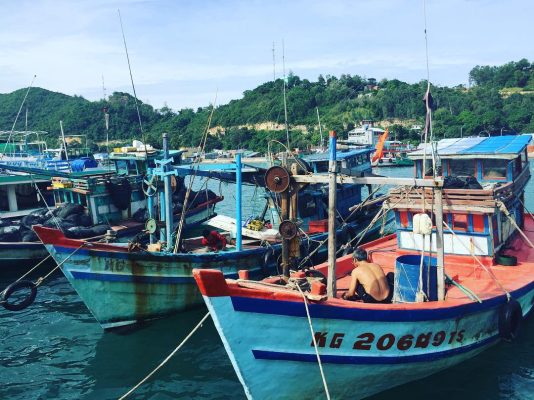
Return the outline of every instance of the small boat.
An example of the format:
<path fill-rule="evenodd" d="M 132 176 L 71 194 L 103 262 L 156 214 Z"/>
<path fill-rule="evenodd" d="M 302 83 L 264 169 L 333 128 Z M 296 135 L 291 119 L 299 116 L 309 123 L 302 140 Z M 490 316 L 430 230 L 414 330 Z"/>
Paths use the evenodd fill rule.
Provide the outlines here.
<path fill-rule="evenodd" d="M 94 243 L 68 238 L 56 230 L 37 226 L 34 229 L 56 262 L 61 265 L 64 274 L 97 320 L 105 330 L 152 319 L 201 305 L 203 300 L 192 276 L 193 268 L 216 268 L 227 277 L 237 277 L 238 270 L 247 270 L 250 276 L 259 279 L 277 272 L 279 258 L 285 258 L 282 254 L 282 243 L 285 239 L 245 238 L 242 229 L 235 229 L 235 240 L 226 234 L 227 245 L 224 250 L 211 251 L 202 244 L 201 238 L 174 239 L 172 233 L 176 230 L 167 226 L 165 212 L 159 226 L 165 226 L 159 240 L 152 238 L 149 244 Z M 310 266 L 311 260 L 319 261 L 326 254 L 326 247 L 319 244 L 326 242 L 328 236 L 325 223 L 313 220 L 329 216 L 323 205 L 325 194 L 321 185 L 307 185 L 304 207 L 298 207 L 302 221 L 299 231 L 307 234 L 298 234 L 299 230 L 287 240 L 294 240 L 296 246 L 295 251 L 302 249 L 303 257 L 295 256 L 292 261 L 296 267 Z M 345 244 L 346 240 L 374 234 L 381 229 L 381 220 L 376 221 L 369 230 L 362 232 L 382 205 L 379 201 L 368 206 L 367 211 L 350 216 L 352 206 L 360 202 L 363 185 L 348 184 L 339 187 L 340 199 L 339 204 L 342 214 L 350 220 L 339 228 L 338 248 Z M 364 170 L 370 170 L 369 150 L 353 152 L 338 159 L 340 168 L 362 174 Z M 241 214 L 241 155 L 238 153 L 233 169 L 234 179 L 237 183 L 236 198 L 236 217 L 232 227 L 242 227 Z M 294 168 L 320 168 L 316 171 L 320 176 L 329 161 L 322 155 L 305 165 L 300 161 L 295 161 Z M 283 182 L 285 170 L 280 171 L 275 165 L 267 172 L 265 181 Z M 184 168 L 175 168 L 171 171 L 154 170 L 160 181 L 171 174 L 184 174 Z M 228 177 L 230 169 L 217 166 L 215 171 L 205 169 L 196 173 L 214 177 L 221 171 Z M 270 201 L 274 208 L 282 207 L 280 196 L 273 196 Z M 160 193 L 163 205 L 167 195 L 165 190 Z M 286 218 L 277 218 L 281 227 Z M 250 182 L 257 182 L 251 171 Z M 110 307 L 109 304 L 120 304 L 120 307 Z M 185 171 L 192 171 L 189 165 Z"/>
<path fill-rule="evenodd" d="M 404 187 L 392 190 L 388 201 L 395 213 L 396 233 L 365 244 L 369 261 L 379 265 L 385 273 L 393 273 L 393 302 L 376 304 L 345 300 L 341 296 L 348 289 L 353 263 L 350 255 L 336 259 L 330 254 L 329 262 L 315 266 L 315 279 L 296 272 L 282 285 L 279 279 L 270 278 L 259 282 L 250 281 L 243 272 L 238 280 L 226 279 L 219 270 L 197 269 L 193 273 L 232 364 L 248 398 L 262 399 L 319 398 L 347 398 L 361 399 L 393 387 L 434 374 L 477 355 L 502 340 L 513 341 L 520 332 L 521 322 L 532 310 L 534 298 L 534 218 L 524 208 L 524 188 L 531 176 L 526 149 L 531 137 L 525 136 L 449 139 L 439 141 L 436 156 L 428 146 L 409 155 L 415 162 L 416 177 L 412 178 L 354 178 L 343 177 L 342 181 L 395 183 Z M 310 181 L 310 177 L 293 175 L 294 182 Z M 435 174 L 440 161 L 443 177 Z"/>

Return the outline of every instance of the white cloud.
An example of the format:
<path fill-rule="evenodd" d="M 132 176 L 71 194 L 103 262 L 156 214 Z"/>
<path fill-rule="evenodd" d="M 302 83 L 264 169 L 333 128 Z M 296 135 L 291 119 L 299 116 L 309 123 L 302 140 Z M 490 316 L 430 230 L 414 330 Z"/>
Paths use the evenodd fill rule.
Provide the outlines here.
<path fill-rule="evenodd" d="M 412 0 L 357 0 L 244 1 L 136 1 L 27 0 L 15 2 L 3 2 L 0 35 L 0 92 L 7 92 L 27 86 L 33 75 L 38 74 L 36 85 L 52 90 L 96 99 L 102 97 L 102 73 L 108 94 L 116 90 L 132 92 L 117 11 L 121 10 L 138 97 L 160 108 L 166 100 L 171 108 L 194 107 L 209 104 L 217 87 L 221 88 L 221 102 L 237 97 L 245 90 L 272 79 L 272 41 L 276 42 L 277 75 L 281 74 L 281 40 L 285 40 L 286 70 L 308 79 L 316 79 L 317 75 L 347 73 L 380 78 L 398 78 L 414 82 L 426 78 L 422 3 Z M 533 3 L 516 0 L 507 2 L 452 0 L 447 2 L 428 0 L 427 17 L 429 28 L 429 60 L 432 79 L 443 84 L 465 83 L 469 69 L 478 64 L 498 64 L 530 55 L 525 49 L 531 49 L 529 27 L 534 8 Z M 510 8 L 521 12 L 510 13 Z"/>

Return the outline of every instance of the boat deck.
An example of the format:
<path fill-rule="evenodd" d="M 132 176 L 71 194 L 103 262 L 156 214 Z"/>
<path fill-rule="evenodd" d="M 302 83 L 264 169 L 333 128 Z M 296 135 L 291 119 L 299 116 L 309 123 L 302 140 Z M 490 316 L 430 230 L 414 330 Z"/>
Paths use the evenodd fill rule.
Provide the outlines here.
<path fill-rule="evenodd" d="M 478 258 L 485 265 L 484 269 L 472 256 L 445 255 L 445 273 L 458 283 L 467 288 L 483 301 L 505 297 L 505 293 L 499 285 L 503 286 L 515 299 L 526 290 L 531 290 L 534 285 L 534 271 L 533 250 L 518 233 L 503 254 L 515 255 L 519 261 L 516 266 L 495 265 L 492 258 Z M 342 293 L 347 290 L 350 282 L 350 274 L 353 268 L 351 254 L 337 259 L 336 270 L 337 298 L 327 298 L 321 295 L 319 299 L 308 298 L 313 302 L 317 301 L 324 305 L 353 309 L 394 310 L 416 310 L 425 309 L 430 310 L 467 305 L 477 303 L 455 286 L 447 287 L 445 301 L 434 301 L 419 303 L 401 303 L 379 304 L 364 303 L 360 301 L 348 301 L 341 298 Z M 275 300 L 283 300 L 293 302 L 302 302 L 302 294 L 286 286 L 274 284 L 280 279 L 270 278 L 260 282 L 225 279 L 218 271 L 193 272 L 196 276 L 202 273 L 203 278 L 196 278 L 203 295 L 214 296 L 228 295 Z M 386 273 L 394 271 L 396 258 L 401 255 L 409 254 L 420 255 L 416 252 L 411 252 L 397 249 L 396 235 L 390 235 L 362 246 L 368 251 L 370 261 L 379 264 Z M 534 220 L 526 214 L 524 231 L 529 239 L 534 242 Z M 314 268 L 327 276 L 328 264 L 323 263 Z M 489 269 L 494 275 L 495 279 L 485 270 Z"/>
<path fill-rule="evenodd" d="M 509 291 L 513 291 L 523 287 L 526 282 L 534 282 L 534 263 L 532 255 L 534 251 L 518 233 L 503 253 L 516 256 L 518 261 L 516 266 L 505 266 L 492 263 L 493 259 L 488 257 L 477 257 L 493 273 L 500 284 Z M 471 256 L 445 255 L 445 270 L 446 274 L 462 285 L 468 288 L 483 300 L 504 294 L 502 290 L 491 275 Z M 385 273 L 394 271 L 396 258 L 400 255 L 417 253 L 399 250 L 397 246 L 396 234 L 371 242 L 364 246 L 369 255 L 369 260 L 381 266 Z M 338 295 L 347 290 L 350 282 L 350 273 L 353 268 L 350 255 L 337 260 L 336 272 L 338 277 L 337 282 Z M 457 286 L 447 287 L 446 298 L 447 302 L 472 302 Z M 529 239 L 534 243 L 534 221 L 531 216 L 525 215 L 525 226 L 523 230 Z M 326 269 L 324 265 L 317 269 Z"/>

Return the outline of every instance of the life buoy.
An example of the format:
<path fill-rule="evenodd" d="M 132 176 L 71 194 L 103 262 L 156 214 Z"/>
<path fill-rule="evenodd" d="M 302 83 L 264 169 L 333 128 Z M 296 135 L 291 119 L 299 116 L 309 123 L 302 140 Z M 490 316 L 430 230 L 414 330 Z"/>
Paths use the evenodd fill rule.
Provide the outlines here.
<path fill-rule="evenodd" d="M 26 308 L 31 305 L 34 301 L 37 293 L 37 286 L 33 282 L 25 280 L 21 280 L 13 283 L 8 286 L 2 293 L 1 298 L 3 307 L 10 311 L 20 311 Z M 29 289 L 30 293 L 22 301 L 15 303 L 10 303 L 9 300 L 10 296 L 16 292 L 23 289 Z"/>
<path fill-rule="evenodd" d="M 508 302 L 502 305 L 499 311 L 498 328 L 499 334 L 503 340 L 510 342 L 516 339 L 518 335 L 521 326 L 522 316 L 522 311 L 521 306 L 518 301 L 511 299 Z"/>

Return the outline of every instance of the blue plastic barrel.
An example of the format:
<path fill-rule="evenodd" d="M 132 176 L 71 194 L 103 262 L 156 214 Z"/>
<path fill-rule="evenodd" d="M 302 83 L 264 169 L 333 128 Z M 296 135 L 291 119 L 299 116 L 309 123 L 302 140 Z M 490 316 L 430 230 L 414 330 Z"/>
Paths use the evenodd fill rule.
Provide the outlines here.
<path fill-rule="evenodd" d="M 416 301 L 416 297 L 419 287 L 419 276 L 421 256 L 417 255 L 403 255 L 396 258 L 394 292 L 393 301 L 407 303 Z M 423 285 L 422 290 L 427 296 L 428 300 L 433 301 L 437 300 L 437 259 L 434 257 L 425 256 L 423 262 L 423 273 L 422 277 Z"/>

